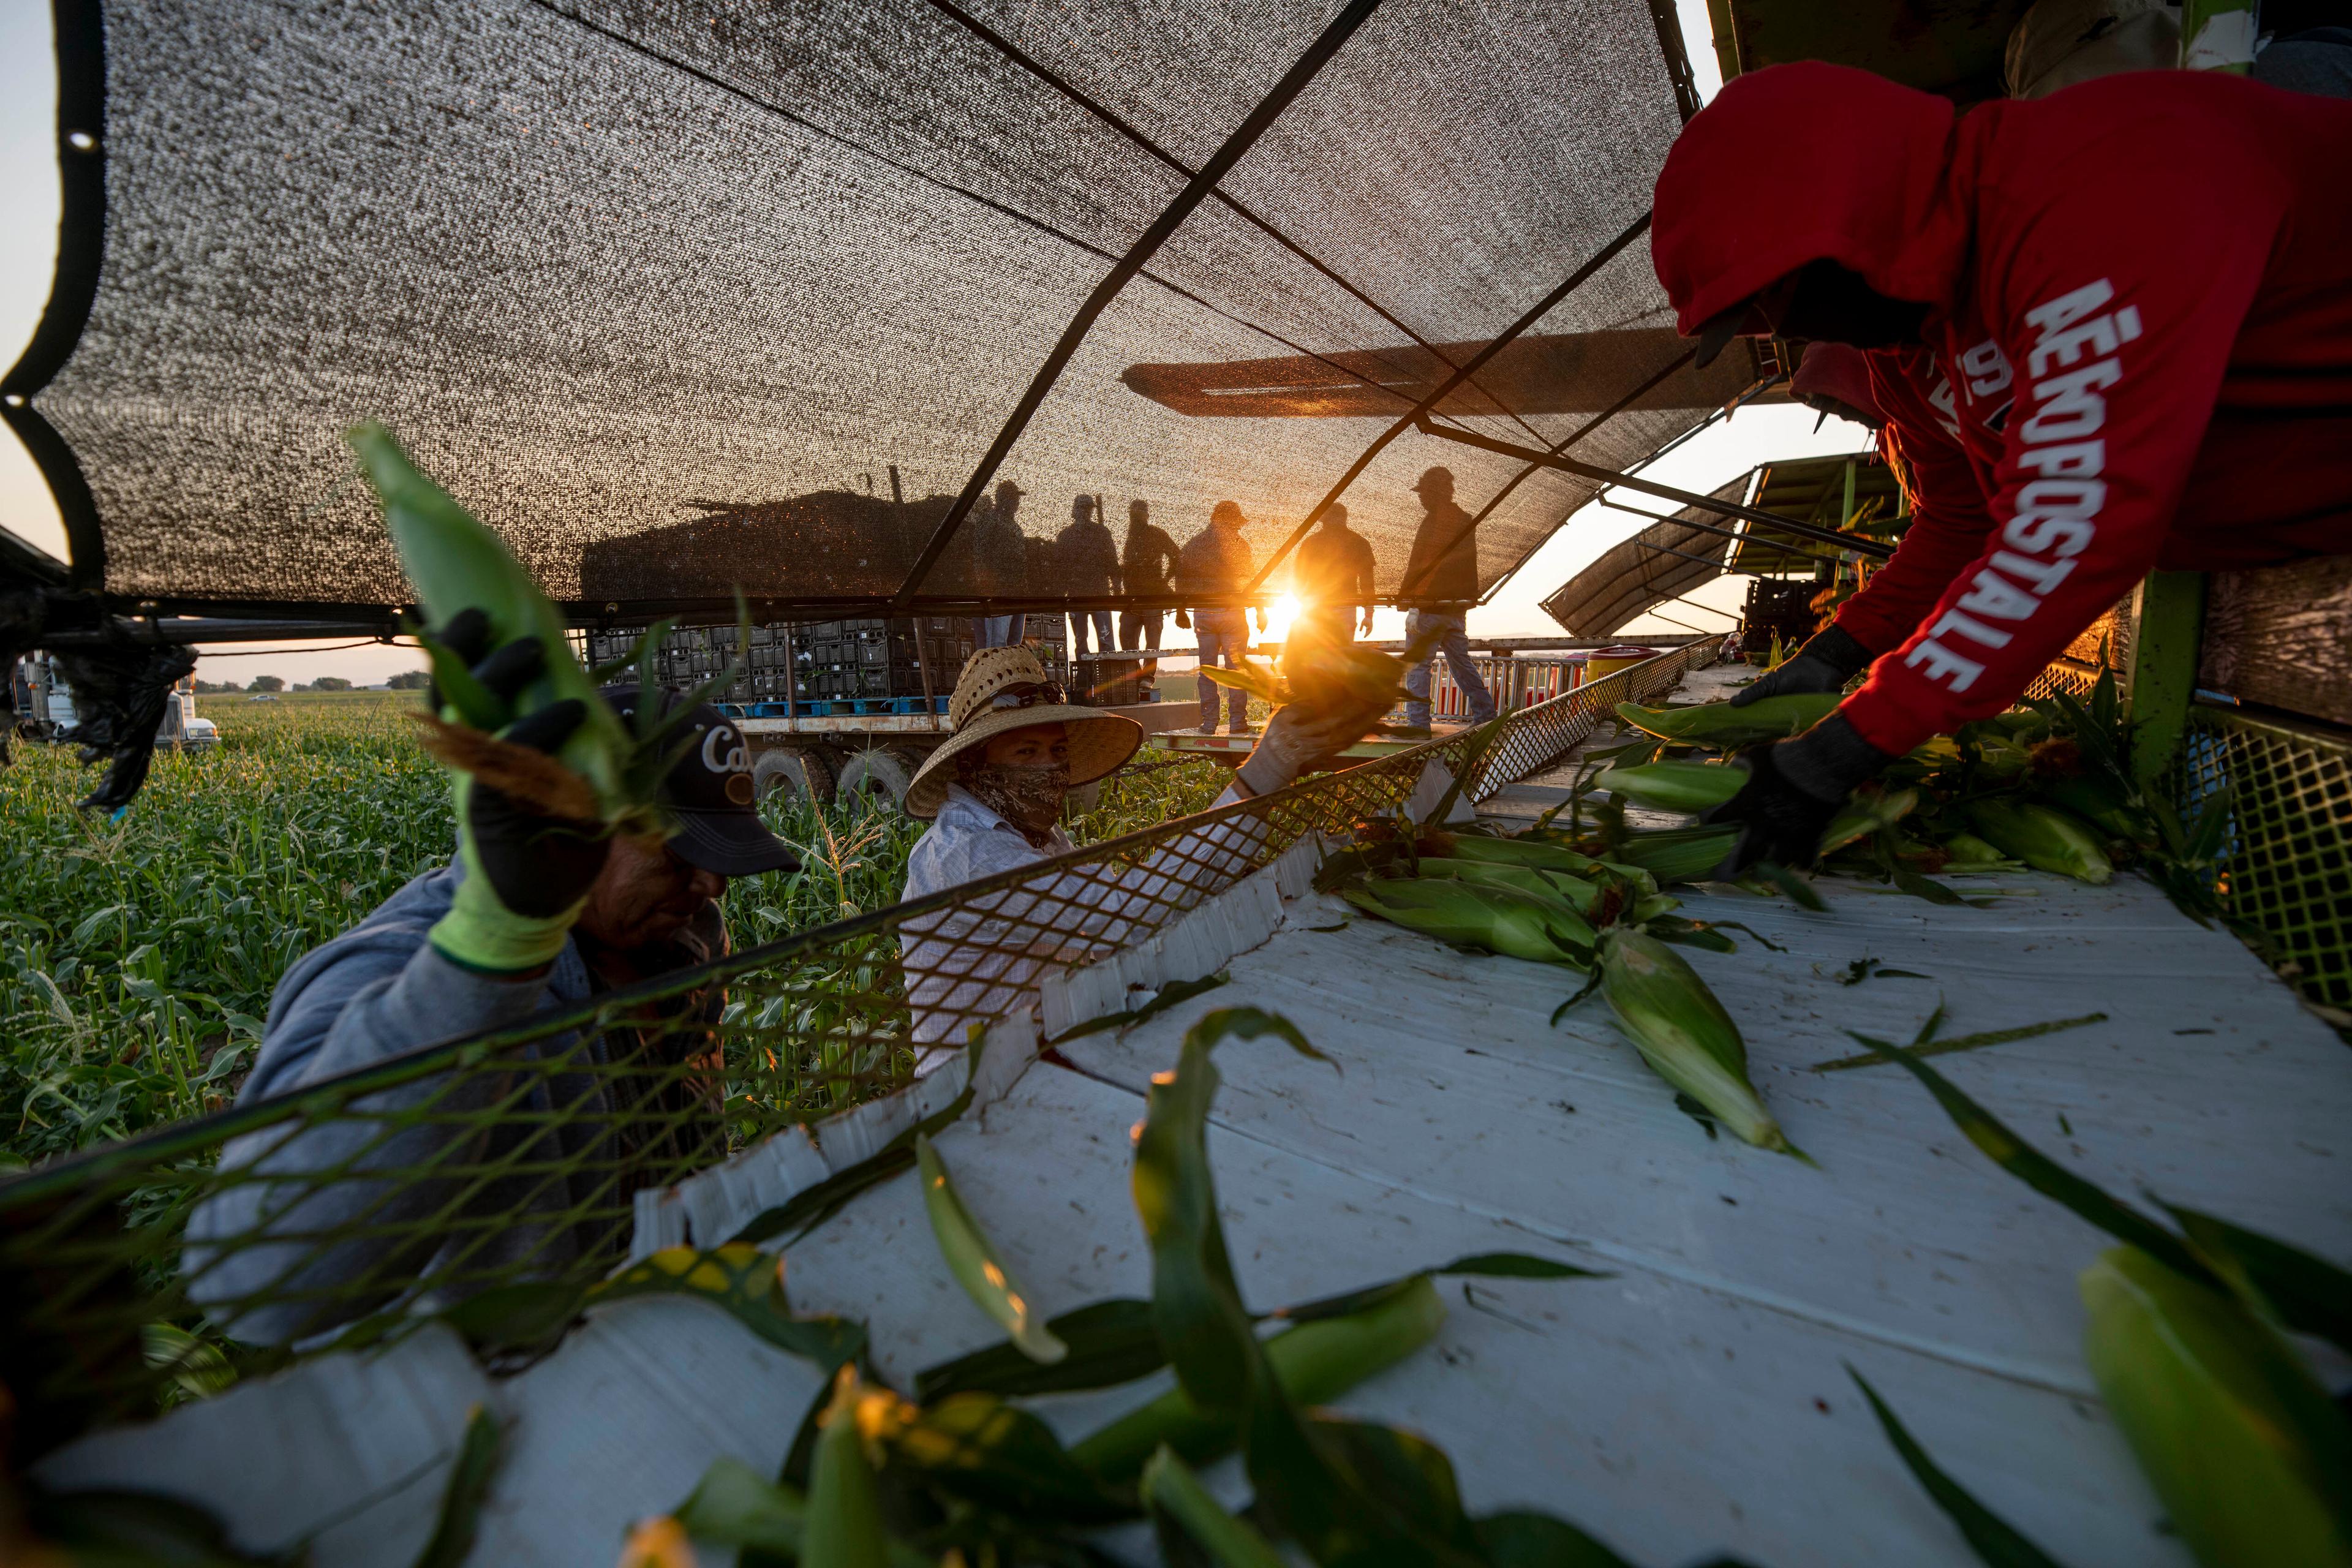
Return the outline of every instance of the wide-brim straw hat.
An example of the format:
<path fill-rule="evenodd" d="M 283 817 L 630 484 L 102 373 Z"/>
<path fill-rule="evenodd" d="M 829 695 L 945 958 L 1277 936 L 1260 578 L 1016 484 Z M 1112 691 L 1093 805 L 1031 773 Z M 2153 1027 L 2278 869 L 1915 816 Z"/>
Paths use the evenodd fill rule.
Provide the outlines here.
<path fill-rule="evenodd" d="M 1064 724 L 1068 744 L 1071 785 L 1091 783 L 1116 771 L 1138 750 L 1145 735 L 1141 726 L 1127 717 L 1067 703 L 1060 688 L 1049 679 L 1037 656 L 1024 646 L 982 648 L 962 668 L 949 706 L 953 736 L 931 752 L 908 785 L 903 807 L 912 816 L 926 820 L 936 816 L 955 776 L 954 759 L 1005 731 L 1048 723 Z"/>

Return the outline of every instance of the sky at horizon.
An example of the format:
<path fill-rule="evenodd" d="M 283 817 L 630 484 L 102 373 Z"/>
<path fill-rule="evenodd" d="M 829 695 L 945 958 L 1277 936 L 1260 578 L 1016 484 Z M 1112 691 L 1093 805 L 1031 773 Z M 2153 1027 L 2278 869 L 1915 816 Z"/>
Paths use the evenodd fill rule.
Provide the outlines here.
<path fill-rule="evenodd" d="M 58 216 L 54 67 L 48 6 L 44 0 L 0 0 L 0 363 L 11 363 L 31 334 L 51 284 Z M 1696 491 L 1706 491 L 1767 460 L 1861 450 L 1869 443 L 1861 427 L 1834 419 L 1817 430 L 1811 411 L 1782 406 L 1744 409 L 1699 434 L 1645 471 L 1647 478 Z M 1647 524 L 1642 517 L 1594 506 L 1579 510 L 1469 617 L 1473 637 L 1561 635 L 1539 603 L 1596 556 Z M 324 674 L 371 685 L 423 663 L 414 647 L 373 645 L 331 651 L 208 649 L 198 672 L 204 679 L 246 681 L 265 672 L 304 683 Z M 62 531 L 46 485 L 18 442 L 0 436 L 0 525 L 62 556 Z M 1668 604 L 1622 628 L 1628 639 L 1728 629 L 1744 593 L 1744 580 L 1725 576 L 1694 592 L 1691 604 Z M 1701 97 L 1710 99 L 1720 83 L 1703 0 L 1677 0 L 1676 6 Z M 1384 608 L 1375 616 L 1374 637 L 1402 637 L 1403 613 Z M 1171 646 L 1191 647 L 1190 635 L 1170 628 Z M 1666 510 L 1644 496 L 1626 500 L 1645 510 Z"/>

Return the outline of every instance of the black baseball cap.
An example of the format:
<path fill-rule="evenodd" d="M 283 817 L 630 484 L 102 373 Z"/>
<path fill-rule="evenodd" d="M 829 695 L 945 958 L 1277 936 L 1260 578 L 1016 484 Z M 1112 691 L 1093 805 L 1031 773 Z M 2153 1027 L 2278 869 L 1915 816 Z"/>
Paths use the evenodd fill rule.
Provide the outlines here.
<path fill-rule="evenodd" d="M 684 749 L 663 784 L 663 796 L 679 822 L 680 831 L 669 840 L 669 847 L 689 865 L 719 875 L 736 877 L 801 868 L 802 862 L 791 846 L 769 830 L 758 816 L 751 752 L 747 740 L 733 721 L 708 703 L 694 707 L 670 743 Z M 634 684 L 603 688 L 602 697 L 625 723 L 634 729 L 641 689 Z M 659 691 L 664 719 L 674 716 L 681 698 L 676 691 Z"/>

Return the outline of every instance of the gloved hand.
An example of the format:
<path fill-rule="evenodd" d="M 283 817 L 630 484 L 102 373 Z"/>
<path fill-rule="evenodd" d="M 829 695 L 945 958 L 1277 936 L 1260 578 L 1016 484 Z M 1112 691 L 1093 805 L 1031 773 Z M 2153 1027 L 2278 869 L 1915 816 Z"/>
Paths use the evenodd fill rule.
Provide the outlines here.
<path fill-rule="evenodd" d="M 1799 652 L 1772 671 L 1735 693 L 1729 702 L 1735 709 L 1771 696 L 1834 692 L 1871 663 L 1874 656 L 1839 626 L 1833 625 L 1811 638 Z"/>
<path fill-rule="evenodd" d="M 1248 757 L 1237 771 L 1237 780 L 1252 797 L 1264 795 L 1287 786 L 1304 773 L 1330 765 L 1343 751 L 1363 738 L 1389 710 L 1387 694 L 1345 700 L 1342 706 L 1318 708 L 1296 700 L 1276 710 Z"/>
<path fill-rule="evenodd" d="M 1180 629 L 1191 629 L 1192 624 L 1188 612 L 1184 609 L 1180 608 L 1174 611 L 1173 625 Z"/>
<path fill-rule="evenodd" d="M 432 945 L 445 957 L 468 970 L 494 975 L 520 974 L 539 969 L 559 954 L 611 847 L 603 824 L 549 816 L 470 776 L 461 776 L 458 786 L 459 857 L 465 874 L 449 910 L 429 932 Z M 487 652 L 488 623 L 478 611 L 467 610 L 450 619 L 438 639 L 469 665 L 473 677 L 503 703 L 508 703 L 544 668 L 544 650 L 535 639 L 520 638 Z M 553 754 L 586 718 L 584 705 L 576 700 L 555 703 L 512 724 L 499 738 L 508 742 Z M 441 704 L 437 688 L 428 697 L 436 711 Z"/>
<path fill-rule="evenodd" d="M 1739 826 L 1745 829 L 1715 875 L 1734 877 L 1761 858 L 1801 868 L 1816 860 L 1822 833 L 1853 790 L 1895 759 L 1864 741 L 1841 713 L 1833 713 L 1803 733 L 1749 752 L 1735 761 L 1751 774 L 1737 796 L 1701 816 L 1705 824 Z"/>

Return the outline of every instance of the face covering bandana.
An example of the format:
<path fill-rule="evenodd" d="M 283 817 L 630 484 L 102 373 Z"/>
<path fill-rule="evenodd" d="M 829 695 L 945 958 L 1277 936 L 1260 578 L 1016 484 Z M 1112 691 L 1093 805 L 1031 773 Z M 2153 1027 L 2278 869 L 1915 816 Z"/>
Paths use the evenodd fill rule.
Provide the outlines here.
<path fill-rule="evenodd" d="M 1046 843 L 1070 786 L 1070 772 L 1066 763 L 1045 766 L 982 766 L 974 769 L 963 779 L 964 786 L 976 797 L 1015 826 L 1034 846 L 1041 847 Z"/>

